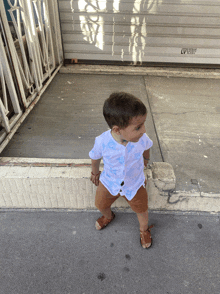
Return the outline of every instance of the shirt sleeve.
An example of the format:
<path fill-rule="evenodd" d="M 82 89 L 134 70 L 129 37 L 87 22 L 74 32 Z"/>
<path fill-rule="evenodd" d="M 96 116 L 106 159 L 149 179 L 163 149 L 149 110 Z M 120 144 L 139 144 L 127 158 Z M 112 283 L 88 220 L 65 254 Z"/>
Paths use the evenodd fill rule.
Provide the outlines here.
<path fill-rule="evenodd" d="M 150 149 L 153 145 L 153 141 L 146 135 L 148 134 L 144 134 L 143 138 L 144 136 L 145 150 L 146 150 Z"/>
<path fill-rule="evenodd" d="M 92 150 L 89 153 L 90 158 L 94 160 L 97 160 L 102 158 L 102 144 L 100 139 L 101 139 L 100 137 L 96 137 L 95 142 L 95 143 Z"/>

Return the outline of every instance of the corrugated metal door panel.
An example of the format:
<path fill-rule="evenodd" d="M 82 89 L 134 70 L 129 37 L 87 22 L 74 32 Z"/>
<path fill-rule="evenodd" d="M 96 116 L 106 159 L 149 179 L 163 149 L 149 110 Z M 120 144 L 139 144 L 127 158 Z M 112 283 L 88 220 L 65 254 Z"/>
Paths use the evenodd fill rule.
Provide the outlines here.
<path fill-rule="evenodd" d="M 122 61 L 143 62 L 170 62 L 220 64 L 220 1 L 194 0 L 195 1 L 183 0 L 91 0 L 59 0 L 62 32 L 64 47 L 65 59 L 73 59 L 71 58 L 81 59 Z"/>

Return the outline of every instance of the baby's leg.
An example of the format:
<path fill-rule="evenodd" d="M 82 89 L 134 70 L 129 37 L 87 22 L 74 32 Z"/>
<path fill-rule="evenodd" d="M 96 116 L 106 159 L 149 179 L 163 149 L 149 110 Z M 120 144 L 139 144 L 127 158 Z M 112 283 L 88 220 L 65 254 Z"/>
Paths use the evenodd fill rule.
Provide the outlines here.
<path fill-rule="evenodd" d="M 149 228 L 148 225 L 148 195 L 146 189 L 142 186 L 137 192 L 133 199 L 130 201 L 128 201 L 133 211 L 136 212 L 139 223 L 140 229 L 140 236 L 141 244 L 143 248 L 148 248 L 151 246 L 152 242 L 150 231 L 151 225 Z"/>
<path fill-rule="evenodd" d="M 137 215 L 138 220 L 140 225 L 140 231 L 146 231 L 148 228 L 148 195 L 145 187 L 143 186 L 141 186 L 132 200 L 129 201 L 127 200 L 132 209 Z"/>
<path fill-rule="evenodd" d="M 148 229 L 148 209 L 146 212 L 142 213 L 137 213 L 136 212 L 137 216 L 140 226 L 140 231 L 144 232 L 145 231 Z"/>
<path fill-rule="evenodd" d="M 118 198 L 120 196 L 115 196 L 111 195 L 109 191 L 106 188 L 101 182 L 99 182 L 99 186 L 97 187 L 95 201 L 95 205 L 99 210 L 106 218 L 110 219 L 112 215 L 111 206 Z"/>
<path fill-rule="evenodd" d="M 111 219 L 112 217 L 112 211 L 110 207 L 109 208 L 103 209 L 99 209 L 99 210 L 103 216 L 104 216 L 108 219 Z"/>
<path fill-rule="evenodd" d="M 114 196 L 109 193 L 109 192 L 101 182 L 99 182 L 99 185 L 96 192 L 95 205 L 99 210 L 102 213 L 103 217 L 99 218 L 96 223 L 96 229 L 100 230 L 101 229 L 105 227 L 114 217 L 114 214 L 111 209 L 111 205 L 118 199 L 119 195 L 118 196 Z"/>

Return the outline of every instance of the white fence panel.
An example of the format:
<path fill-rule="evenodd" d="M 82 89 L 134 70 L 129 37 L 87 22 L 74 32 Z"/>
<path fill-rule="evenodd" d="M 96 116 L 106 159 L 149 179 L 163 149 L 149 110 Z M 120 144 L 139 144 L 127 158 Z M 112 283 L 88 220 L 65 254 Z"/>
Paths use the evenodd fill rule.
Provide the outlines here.
<path fill-rule="evenodd" d="M 5 146 L 3 142 L 9 134 L 11 139 L 12 129 L 15 125 L 19 126 L 18 119 L 27 112 L 30 107 L 33 108 L 32 104 L 36 103 L 36 97 L 40 95 L 44 89 L 49 84 L 48 82 L 63 62 L 63 57 L 60 28 L 59 23 L 58 5 L 57 1 L 39 0 L 7 0 L 8 5 L 7 9 L 12 21 L 8 21 L 6 14 L 6 9 L 3 0 L 0 0 L 0 59 L 1 57 L 0 71 L 0 153 Z"/>

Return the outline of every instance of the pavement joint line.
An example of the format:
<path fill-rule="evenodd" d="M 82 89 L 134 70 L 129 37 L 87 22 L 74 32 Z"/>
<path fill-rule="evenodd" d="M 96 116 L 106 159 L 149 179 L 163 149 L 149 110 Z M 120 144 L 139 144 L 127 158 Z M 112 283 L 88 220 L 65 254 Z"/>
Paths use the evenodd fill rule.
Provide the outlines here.
<path fill-rule="evenodd" d="M 45 158 L 22 158 L 0 157 L 0 166 L 21 166 L 25 167 L 29 166 L 42 167 L 91 167 L 91 160 L 89 159 L 65 159 Z M 102 162 L 100 166 L 103 166 Z"/>
<path fill-rule="evenodd" d="M 64 164 L 54 163 L 31 163 L 27 162 L 22 163 L 10 162 L 0 162 L 0 166 L 16 166 L 25 167 L 29 166 L 38 167 L 91 167 L 91 164 L 83 164 L 68 163 Z"/>
<path fill-rule="evenodd" d="M 43 212 L 41 213 L 47 212 L 54 213 L 52 212 L 60 213 L 67 212 L 65 213 L 84 212 L 98 213 L 100 212 L 96 209 L 84 209 L 64 208 L 49 208 L 51 209 L 45 208 L 0 208 L 0 213 L 10 213 L 17 212 L 26 213 L 39 212 Z M 164 214 L 185 215 L 195 215 L 199 216 L 200 215 L 205 216 L 209 216 L 211 215 L 216 216 L 220 216 L 220 212 L 212 213 L 213 212 L 199 211 L 191 211 L 171 210 L 162 210 L 164 209 L 157 210 L 149 209 L 149 213 L 154 214 Z M 113 207 L 113 211 L 119 213 L 134 213 L 129 207 L 127 208 L 119 208 L 115 207 L 114 209 Z"/>
<path fill-rule="evenodd" d="M 146 83 L 146 79 L 143 78 L 143 83 L 144 81 L 146 95 L 149 107 L 149 108 L 151 115 L 154 129 L 157 140 L 158 145 L 161 157 L 163 162 L 165 162 L 163 154 L 161 145 L 157 130 L 155 120 L 152 109 L 149 97 L 149 93 L 148 92 Z"/>

